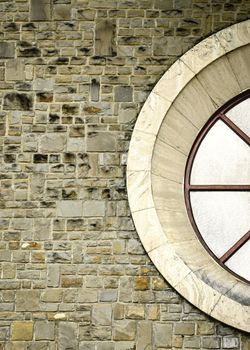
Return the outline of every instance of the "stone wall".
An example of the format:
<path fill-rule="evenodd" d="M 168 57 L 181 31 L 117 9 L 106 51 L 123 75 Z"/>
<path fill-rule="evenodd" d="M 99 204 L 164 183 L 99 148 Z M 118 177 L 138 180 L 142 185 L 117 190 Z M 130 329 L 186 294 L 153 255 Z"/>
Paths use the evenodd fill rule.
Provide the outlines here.
<path fill-rule="evenodd" d="M 244 0 L 0 0 L 0 94 L 1 98 L 0 123 L 1 160 L 0 165 L 0 224 L 1 232 L 0 255 L 1 278 L 0 283 L 0 349 L 13 350 L 74 350 L 152 350 L 175 349 L 250 349 L 250 338 L 209 318 L 182 299 L 160 276 L 143 250 L 132 222 L 127 201 L 125 177 L 127 153 L 132 130 L 141 106 L 154 85 L 171 64 L 182 54 L 203 38 L 220 29 L 250 17 L 250 0 Z"/>

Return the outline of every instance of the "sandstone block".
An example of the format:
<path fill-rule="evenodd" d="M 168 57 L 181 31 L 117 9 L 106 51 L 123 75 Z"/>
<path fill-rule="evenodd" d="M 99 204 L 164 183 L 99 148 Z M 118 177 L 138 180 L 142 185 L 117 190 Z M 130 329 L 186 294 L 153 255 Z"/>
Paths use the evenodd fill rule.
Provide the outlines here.
<path fill-rule="evenodd" d="M 27 321 L 17 321 L 12 323 L 12 340 L 28 341 L 33 339 L 33 322 Z"/>
<path fill-rule="evenodd" d="M 21 81 L 25 80 L 25 76 L 24 63 L 22 59 L 15 59 L 11 60 L 8 60 L 6 63 L 6 80 L 9 81 Z"/>
<path fill-rule="evenodd" d="M 221 339 L 218 337 L 203 337 L 202 340 L 202 347 L 205 349 L 211 349 L 216 350 L 214 349 L 219 349 L 221 344 Z"/>
<path fill-rule="evenodd" d="M 173 327 L 171 324 L 167 324 L 157 322 L 153 324 L 153 333 L 155 341 L 155 345 L 159 347 L 168 348 L 172 348 L 172 337 Z"/>
<path fill-rule="evenodd" d="M 63 151 L 66 143 L 66 136 L 65 134 L 55 133 L 51 133 L 41 137 L 40 144 L 40 149 L 41 153 L 47 153 L 45 152 L 51 153 Z"/>
<path fill-rule="evenodd" d="M 115 23 L 113 20 L 100 19 L 99 18 L 96 24 L 95 41 L 95 55 L 100 56 L 111 56 L 115 55 L 116 50 L 115 45 L 114 39 L 115 39 L 116 28 Z"/>
<path fill-rule="evenodd" d="M 82 216 L 83 210 L 83 202 L 80 200 L 61 200 L 63 201 L 59 201 L 57 205 L 57 216 L 62 217 L 77 217 Z"/>
<path fill-rule="evenodd" d="M 135 321 L 131 321 L 123 320 L 121 321 L 116 321 L 114 322 L 113 335 L 115 341 L 130 341 L 135 339 L 136 330 L 136 326 Z"/>
<path fill-rule="evenodd" d="M 87 151 L 100 151 L 104 152 L 109 151 L 115 151 L 116 149 L 116 141 L 115 134 L 114 134 L 110 132 L 92 132 L 87 134 Z"/>
<path fill-rule="evenodd" d="M 14 42 L 2 42 L 4 41 L 0 42 L 0 58 L 13 58 L 15 54 L 15 47 Z"/>
<path fill-rule="evenodd" d="M 32 311 L 39 311 L 40 309 L 39 301 L 40 297 L 40 292 L 37 290 L 18 290 L 16 296 L 16 310 L 19 311 L 27 311 L 31 312 Z"/>
<path fill-rule="evenodd" d="M 105 201 L 91 200 L 89 201 L 84 201 L 83 204 L 83 215 L 86 216 L 104 216 L 105 214 Z"/>
<path fill-rule="evenodd" d="M 71 5 L 63 4 L 56 4 L 53 9 L 53 16 L 55 20 L 70 20 L 71 18 L 71 10 L 72 6 Z"/>
<path fill-rule="evenodd" d="M 35 339 L 38 340 L 54 340 L 55 336 L 55 324 L 52 322 L 41 321 L 37 321 L 35 325 Z"/>
<path fill-rule="evenodd" d="M 28 111 L 32 109 L 33 105 L 33 96 L 29 94 L 12 92 L 11 93 L 7 93 L 4 97 L 4 103 L 3 108 L 9 110 L 23 110 Z"/>
<path fill-rule="evenodd" d="M 183 45 L 183 41 L 181 37 L 158 37 L 160 38 L 155 38 L 153 44 L 153 51 L 154 55 L 159 56 L 166 56 L 168 55 L 173 56 L 177 56 L 181 55 L 184 51 Z"/>
<path fill-rule="evenodd" d="M 137 330 L 137 350 L 143 350 L 145 349 L 150 350 L 154 349 L 152 347 L 152 327 L 150 322 L 146 321 L 142 321 L 138 323 Z"/>
<path fill-rule="evenodd" d="M 98 305 L 94 305 L 92 311 L 92 324 L 97 325 L 111 325 L 111 321 L 112 307 L 110 304 L 100 304 Z"/>
<path fill-rule="evenodd" d="M 133 100 L 133 91 L 132 87 L 128 86 L 116 86 L 114 91 L 115 93 L 115 101 L 118 102 L 132 102 Z"/>
<path fill-rule="evenodd" d="M 177 323 L 175 326 L 175 334 L 180 335 L 193 335 L 195 331 L 195 324 L 193 323 Z"/>
<path fill-rule="evenodd" d="M 145 316 L 144 307 L 139 305 L 128 305 L 126 311 L 126 318 L 133 319 L 144 319 Z"/>
<path fill-rule="evenodd" d="M 34 90 L 43 91 L 52 91 L 53 89 L 54 84 L 54 80 L 55 79 L 51 78 L 44 79 L 39 78 L 34 80 Z"/>
<path fill-rule="evenodd" d="M 59 349 L 62 350 L 73 350 L 77 348 L 77 324 L 72 322 L 60 322 L 59 327 Z"/>
<path fill-rule="evenodd" d="M 31 21 L 37 21 L 50 20 L 51 14 L 51 7 L 50 0 L 31 0 L 31 16 L 30 14 Z"/>

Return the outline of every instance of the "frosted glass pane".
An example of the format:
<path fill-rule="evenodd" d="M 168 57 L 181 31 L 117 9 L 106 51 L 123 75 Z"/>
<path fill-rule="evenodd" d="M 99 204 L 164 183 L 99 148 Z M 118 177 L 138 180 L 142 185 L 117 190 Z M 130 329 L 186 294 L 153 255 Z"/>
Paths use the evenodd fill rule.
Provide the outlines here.
<path fill-rule="evenodd" d="M 222 121 L 218 121 L 210 130 L 202 142 L 195 157 L 191 174 L 191 184 L 250 184 L 250 147 L 227 126 Z"/>
<path fill-rule="evenodd" d="M 250 136 L 250 98 L 248 98 L 236 106 L 226 113 L 226 116 L 230 119 L 244 132 L 249 136 Z"/>
<path fill-rule="evenodd" d="M 250 280 L 250 241 L 249 241 L 244 244 L 241 249 L 236 252 L 225 264 L 227 266 L 233 271 L 244 278 L 248 280 Z"/>
<path fill-rule="evenodd" d="M 209 191 L 209 192 L 190 192 L 191 203 L 193 210 L 193 215 L 199 230 L 204 240 L 215 255 L 219 258 L 229 249 L 244 235 L 250 230 L 250 192 L 226 192 L 224 191 L 214 192 Z"/>

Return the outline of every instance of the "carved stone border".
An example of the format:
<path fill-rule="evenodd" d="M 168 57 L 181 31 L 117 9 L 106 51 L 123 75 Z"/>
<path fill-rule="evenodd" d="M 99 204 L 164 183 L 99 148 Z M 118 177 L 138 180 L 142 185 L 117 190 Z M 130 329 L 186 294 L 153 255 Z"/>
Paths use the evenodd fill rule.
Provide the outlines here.
<path fill-rule="evenodd" d="M 197 135 L 211 115 L 228 100 L 250 87 L 250 68 L 248 63 L 250 51 L 250 20 L 229 27 L 205 39 L 177 60 L 163 76 L 150 94 L 139 115 L 131 140 L 128 158 L 127 181 L 129 204 L 137 231 L 144 246 L 155 266 L 173 287 L 190 302 L 209 315 L 227 324 L 250 333 L 250 307 L 249 286 L 225 270 L 214 261 L 198 241 L 187 216 L 183 192 L 184 170 L 189 151 Z"/>

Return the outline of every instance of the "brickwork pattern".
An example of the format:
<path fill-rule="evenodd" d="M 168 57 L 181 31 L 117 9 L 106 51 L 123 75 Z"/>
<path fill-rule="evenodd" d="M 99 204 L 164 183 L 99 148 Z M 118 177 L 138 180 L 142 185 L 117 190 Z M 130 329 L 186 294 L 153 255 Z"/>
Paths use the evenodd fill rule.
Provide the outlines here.
<path fill-rule="evenodd" d="M 175 349 L 250 349 L 250 338 L 209 318 L 183 300 L 160 276 L 145 253 L 133 225 L 127 201 L 125 177 L 127 153 L 132 130 L 140 108 L 154 85 L 170 65 L 182 54 L 203 38 L 231 24 L 250 17 L 250 0 L 245 0 L 0 0 L 0 148 L 0 266 L 1 270 L 0 291 L 0 350 L 152 350 Z"/>

